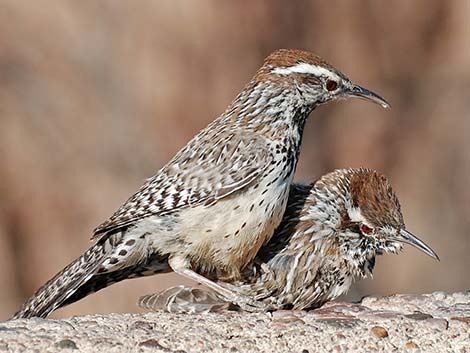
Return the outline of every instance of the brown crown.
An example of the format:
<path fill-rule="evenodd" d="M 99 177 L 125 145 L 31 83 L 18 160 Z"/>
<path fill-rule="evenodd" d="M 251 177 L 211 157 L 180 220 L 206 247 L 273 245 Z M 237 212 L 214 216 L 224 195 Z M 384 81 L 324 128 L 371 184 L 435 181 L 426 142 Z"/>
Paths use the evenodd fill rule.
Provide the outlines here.
<path fill-rule="evenodd" d="M 327 67 L 333 67 L 320 57 L 312 53 L 306 51 L 290 49 L 279 49 L 270 54 L 265 60 L 263 66 L 267 66 L 272 68 L 279 67 L 287 67 L 292 66 L 299 63 L 305 63 Z"/>
<path fill-rule="evenodd" d="M 301 63 L 305 63 L 324 67 L 335 72 L 339 75 L 345 77 L 341 72 L 320 57 L 312 53 L 303 50 L 287 49 L 279 49 L 270 54 L 265 60 L 261 68 L 260 68 L 255 76 L 255 80 L 258 81 L 266 79 L 274 68 L 286 68 Z M 278 80 L 279 76 L 275 78 L 271 77 L 271 80 Z"/>
<path fill-rule="evenodd" d="M 361 169 L 350 176 L 350 193 L 355 207 L 359 207 L 363 216 L 374 225 L 382 225 L 386 224 L 398 227 L 403 226 L 403 217 L 401 213 L 399 201 L 392 189 L 386 177 L 382 174 L 375 171 L 365 169 Z"/>

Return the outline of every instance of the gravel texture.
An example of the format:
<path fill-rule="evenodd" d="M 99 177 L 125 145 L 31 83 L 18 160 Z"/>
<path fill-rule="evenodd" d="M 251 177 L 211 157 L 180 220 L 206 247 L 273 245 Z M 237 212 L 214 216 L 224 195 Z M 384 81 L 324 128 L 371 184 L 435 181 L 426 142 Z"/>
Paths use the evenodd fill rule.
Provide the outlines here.
<path fill-rule="evenodd" d="M 0 323 L 0 352 L 188 352 L 296 352 L 300 353 L 329 352 L 470 352 L 470 291 L 451 294 L 440 292 L 421 295 L 396 295 L 388 297 L 366 297 L 359 303 L 332 302 L 314 311 L 280 311 L 262 314 L 254 314 L 229 311 L 194 315 L 161 313 L 93 315 L 60 320 L 37 319 L 17 320 Z"/>

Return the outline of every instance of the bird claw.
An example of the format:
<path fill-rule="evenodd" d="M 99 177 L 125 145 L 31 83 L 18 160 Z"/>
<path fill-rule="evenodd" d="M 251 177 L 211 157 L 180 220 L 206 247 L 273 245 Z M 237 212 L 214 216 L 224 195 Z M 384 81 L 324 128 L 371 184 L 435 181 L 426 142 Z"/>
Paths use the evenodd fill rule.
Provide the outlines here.
<path fill-rule="evenodd" d="M 264 303 L 244 294 L 240 289 L 240 288 L 236 286 L 229 283 L 222 282 L 218 282 L 218 284 L 232 292 L 232 295 L 226 296 L 219 295 L 220 298 L 237 306 L 242 310 L 249 312 L 263 312 L 269 310 L 269 305 Z"/>

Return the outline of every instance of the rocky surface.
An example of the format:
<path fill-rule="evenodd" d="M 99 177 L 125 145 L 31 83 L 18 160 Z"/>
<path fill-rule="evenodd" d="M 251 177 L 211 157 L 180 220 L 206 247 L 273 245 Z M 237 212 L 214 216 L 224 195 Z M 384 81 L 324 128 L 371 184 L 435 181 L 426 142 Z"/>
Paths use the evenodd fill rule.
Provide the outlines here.
<path fill-rule="evenodd" d="M 462 293 L 447 294 L 440 292 L 422 295 L 397 295 L 383 298 L 367 297 L 357 304 L 336 302 L 328 304 L 319 309 L 307 312 L 279 311 L 267 314 L 255 314 L 234 312 L 212 313 L 194 315 L 161 313 L 135 314 L 92 315 L 60 320 L 47 320 L 41 319 L 17 320 L 0 323 L 0 352 L 206 352 L 377 352 L 449 352 L 470 353 L 470 291 Z"/>

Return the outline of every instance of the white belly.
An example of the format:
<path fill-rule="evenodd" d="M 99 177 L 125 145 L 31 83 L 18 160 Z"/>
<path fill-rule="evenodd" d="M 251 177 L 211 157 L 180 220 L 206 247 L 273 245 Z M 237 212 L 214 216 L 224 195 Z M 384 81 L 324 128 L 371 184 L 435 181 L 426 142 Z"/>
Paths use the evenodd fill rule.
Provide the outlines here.
<path fill-rule="evenodd" d="M 208 262 L 205 266 L 228 272 L 237 271 L 249 263 L 256 254 L 261 246 L 270 239 L 275 229 L 279 225 L 285 210 L 289 189 L 289 184 L 285 182 L 270 188 L 265 193 L 262 185 L 255 189 L 251 187 L 245 193 L 232 196 L 221 200 L 209 207 L 198 207 L 183 211 L 180 217 L 187 217 L 188 221 L 184 223 L 180 231 L 189 245 L 188 249 L 188 256 L 197 260 L 199 256 L 204 256 L 204 262 Z"/>

